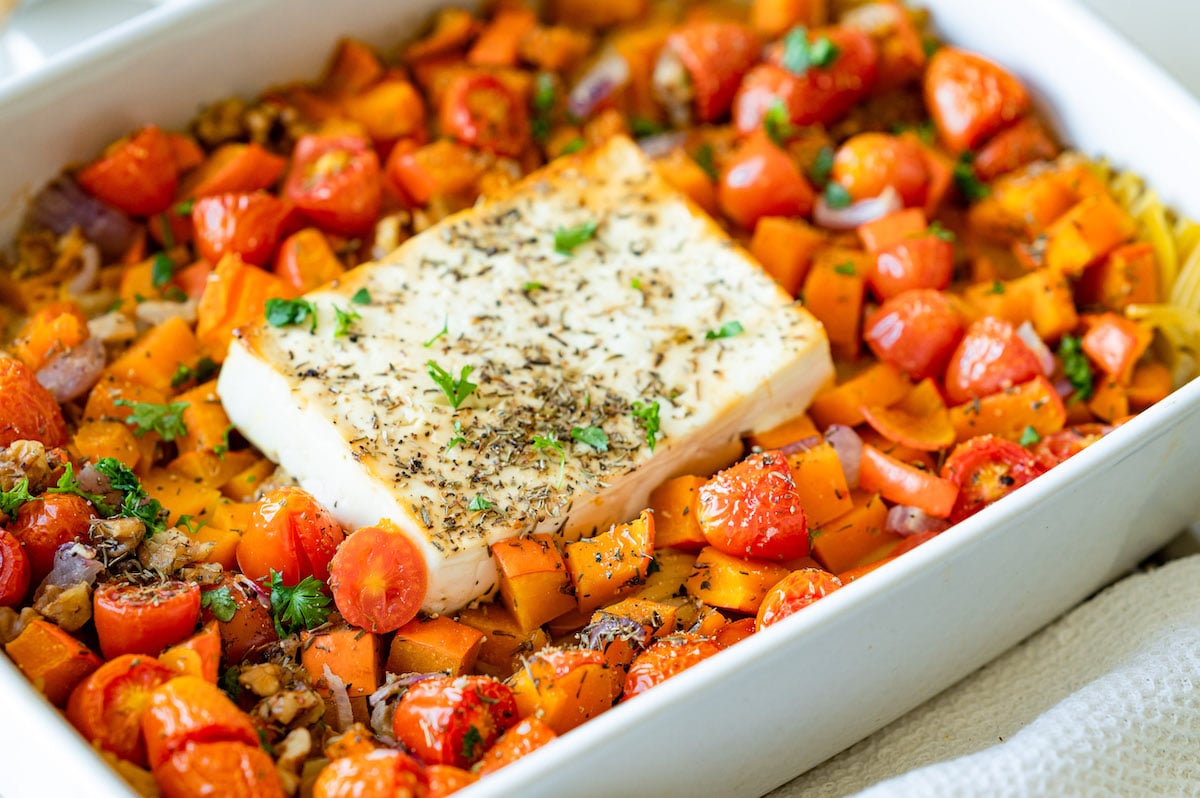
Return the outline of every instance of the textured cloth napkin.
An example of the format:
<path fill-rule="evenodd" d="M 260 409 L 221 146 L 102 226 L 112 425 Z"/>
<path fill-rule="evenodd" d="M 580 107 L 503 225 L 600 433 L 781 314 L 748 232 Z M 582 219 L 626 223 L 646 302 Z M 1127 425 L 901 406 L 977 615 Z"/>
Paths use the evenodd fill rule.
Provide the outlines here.
<path fill-rule="evenodd" d="M 818 798 L 856 794 L 861 798 L 885 798 L 941 796 L 1200 796 L 1200 554 L 1119 581 L 971 676 L 860 743 L 770 794 L 770 798 Z"/>

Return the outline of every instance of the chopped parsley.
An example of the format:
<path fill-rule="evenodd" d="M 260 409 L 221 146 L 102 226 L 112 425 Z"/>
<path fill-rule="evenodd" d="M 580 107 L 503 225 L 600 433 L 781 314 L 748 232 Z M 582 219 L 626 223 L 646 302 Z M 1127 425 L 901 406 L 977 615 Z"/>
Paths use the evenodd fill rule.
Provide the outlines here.
<path fill-rule="evenodd" d="M 644 117 L 632 117 L 629 123 L 631 132 L 635 138 L 641 138 L 656 135 L 665 131 L 664 125 L 652 119 Z"/>
<path fill-rule="evenodd" d="M 294 586 L 284 586 L 281 574 L 273 569 L 270 572 L 270 602 L 276 630 L 280 638 L 302 630 L 310 630 L 325 623 L 331 611 L 329 607 L 331 600 L 323 591 L 324 586 L 322 582 L 311 575 L 307 576 Z"/>
<path fill-rule="evenodd" d="M 535 291 L 542 290 L 546 287 L 543 283 L 535 281 L 528 281 L 522 287 L 522 293 L 531 293 Z"/>
<path fill-rule="evenodd" d="M 194 536 L 202 528 L 208 525 L 207 519 L 201 519 L 197 521 L 193 521 L 193 516 L 189 514 L 180 515 L 176 523 L 176 527 L 184 529 L 189 534 Z"/>
<path fill-rule="evenodd" d="M 463 434 L 462 423 L 456 420 L 452 423 L 455 434 L 446 445 L 446 451 L 450 451 L 460 445 L 466 446 L 469 442 Z"/>
<path fill-rule="evenodd" d="M 586 142 L 582 137 L 576 136 L 564 145 L 560 151 L 560 155 L 569 155 L 580 151 L 586 146 Z"/>
<path fill-rule="evenodd" d="M 739 321 L 734 320 L 725 323 L 717 330 L 710 330 L 705 333 L 705 340 L 713 340 L 729 338 L 736 336 L 744 332 L 744 328 Z"/>
<path fill-rule="evenodd" d="M 1064 374 L 1074 389 L 1076 399 L 1085 400 L 1092 395 L 1094 388 L 1094 373 L 1090 363 L 1082 349 L 1081 338 L 1069 335 L 1064 335 L 1059 346 L 1058 354 L 1062 362 Z"/>
<path fill-rule="evenodd" d="M 28 478 L 23 478 L 9 491 L 0 491 L 0 512 L 4 513 L 11 518 L 15 518 L 20 507 L 26 502 L 33 498 L 28 490 L 29 484 Z"/>
<path fill-rule="evenodd" d="M 801 25 L 793 28 L 784 36 L 782 62 L 783 67 L 796 75 L 803 76 L 812 67 L 824 68 L 833 65 L 841 51 L 827 36 L 821 36 L 810 43 L 807 29 Z"/>
<path fill-rule="evenodd" d="M 561 487 L 563 483 L 565 475 L 565 470 L 566 454 L 561 442 L 558 441 L 555 435 L 552 433 L 547 436 L 534 436 L 532 442 L 534 450 L 540 453 L 553 452 L 559 460 L 559 475 L 556 483 L 556 487 Z"/>
<path fill-rule="evenodd" d="M 191 403 L 179 402 L 161 404 L 118 399 L 113 403 L 118 406 L 130 407 L 132 411 L 124 422 L 135 427 L 134 434 L 140 437 L 152 432 L 158 433 L 164 441 L 172 441 L 187 434 L 187 430 L 181 415 Z"/>
<path fill-rule="evenodd" d="M 163 253 L 159 253 L 154 256 L 151 269 L 151 279 L 152 285 L 156 288 L 161 288 L 165 285 L 170 282 L 174 275 L 175 265 L 171 258 Z"/>
<path fill-rule="evenodd" d="M 789 110 L 782 100 L 777 99 L 770 105 L 763 118 L 763 125 L 768 138 L 777 145 L 783 147 L 795 134 L 796 130 L 791 123 Z"/>
<path fill-rule="evenodd" d="M 473 725 L 469 725 L 462 739 L 462 756 L 469 762 L 473 762 L 477 757 L 477 753 L 483 745 L 483 739 L 478 729 Z"/>
<path fill-rule="evenodd" d="M 554 246 L 556 252 L 565 256 L 571 256 L 576 248 L 594 238 L 598 224 L 594 221 L 587 221 L 576 226 L 568 228 L 560 227 L 555 231 Z"/>
<path fill-rule="evenodd" d="M 707 174 L 710 179 L 715 180 L 719 177 L 715 164 L 715 155 L 712 147 L 709 143 L 704 143 L 697 148 L 691 155 L 694 162 Z"/>
<path fill-rule="evenodd" d="M 478 494 L 473 497 L 468 506 L 468 509 L 473 512 L 485 511 L 493 508 L 493 503 L 487 499 L 482 494 Z"/>
<path fill-rule="evenodd" d="M 586 427 L 573 427 L 571 431 L 571 436 L 574 440 L 584 444 L 597 451 L 604 452 L 608 451 L 609 447 L 609 439 L 607 433 L 601 428 L 597 426 L 590 426 Z"/>
<path fill-rule="evenodd" d="M 987 185 L 979 180 L 972 165 L 974 156 L 968 151 L 960 157 L 953 169 L 953 180 L 957 189 L 968 202 L 974 203 L 988 196 L 991 190 Z"/>
<path fill-rule="evenodd" d="M 353 304 L 363 305 L 371 303 L 371 295 L 367 288 L 362 287 L 353 294 L 350 300 Z"/>
<path fill-rule="evenodd" d="M 223 435 L 223 442 L 212 449 L 214 453 L 221 457 L 230 450 L 230 435 L 236 427 L 231 423 L 224 428 Z"/>
<path fill-rule="evenodd" d="M 956 238 L 955 234 L 950 230 L 946 228 L 938 221 L 934 219 L 928 226 L 928 234 L 932 235 L 937 238 L 947 242 L 954 242 Z"/>
<path fill-rule="evenodd" d="M 470 382 L 468 378 L 473 370 L 472 366 L 463 366 L 460 372 L 460 376 L 457 380 L 447 371 L 431 359 L 427 363 L 429 376 L 442 391 L 455 411 L 475 390 L 478 384 Z"/>
<path fill-rule="evenodd" d="M 1036 444 L 1041 441 L 1041 437 L 1037 431 L 1032 425 L 1027 425 L 1023 431 L 1019 440 L 1019 445 L 1027 447 Z"/>
<path fill-rule="evenodd" d="M 819 149 L 807 174 L 816 186 L 823 188 L 829 183 L 834 164 L 834 150 L 826 144 Z"/>
<path fill-rule="evenodd" d="M 659 404 L 656 400 L 646 403 L 635 401 L 632 405 L 631 414 L 636 422 L 645 430 L 647 444 L 652 452 L 654 450 L 660 430 Z"/>
<path fill-rule="evenodd" d="M 825 188 L 823 194 L 826 204 L 833 209 L 841 209 L 849 206 L 852 202 L 852 198 L 848 191 L 838 183 L 830 181 Z"/>
<path fill-rule="evenodd" d="M 430 348 L 436 341 L 448 334 L 448 314 L 444 319 L 443 327 L 429 339 L 423 343 L 423 348 Z"/>
<path fill-rule="evenodd" d="M 636 277 L 631 279 L 630 284 L 630 288 L 637 291 L 643 291 L 643 285 L 640 279 Z"/>
<path fill-rule="evenodd" d="M 936 130 L 933 122 L 928 120 L 916 125 L 912 125 L 898 124 L 893 126 L 892 131 L 894 134 L 898 135 L 908 132 L 912 132 L 918 139 L 922 143 L 928 146 L 932 146 L 935 142 L 936 136 Z"/>
<path fill-rule="evenodd" d="M 549 135 L 551 124 L 551 116 L 556 100 L 556 88 L 554 74 L 547 72 L 539 72 L 535 77 L 532 98 L 534 113 L 531 125 L 534 140 L 540 143 L 545 141 Z"/>
<path fill-rule="evenodd" d="M 847 276 L 856 276 L 856 269 L 854 263 L 849 261 L 848 261 L 834 265 L 833 269 L 836 273 Z"/>
<path fill-rule="evenodd" d="M 109 457 L 100 459 L 95 465 L 96 471 L 108 479 L 111 489 L 122 494 L 121 504 L 114 510 L 103 503 L 95 505 L 102 515 L 109 516 L 114 515 L 141 520 L 147 528 L 147 536 L 165 529 L 167 512 L 157 499 L 149 497 L 138 479 L 131 470 L 117 459 Z"/>
<path fill-rule="evenodd" d="M 193 198 L 189 198 L 177 203 L 174 207 L 174 213 L 179 216 L 187 216 L 191 214 L 194 206 L 195 201 Z"/>
<path fill-rule="evenodd" d="M 76 478 L 73 464 L 67 461 L 62 475 L 58 479 L 55 487 L 46 489 L 46 493 L 74 494 L 90 502 L 99 509 L 106 506 L 101 495 L 85 491 Z"/>
<path fill-rule="evenodd" d="M 212 590 L 202 591 L 200 604 L 202 609 L 209 609 L 217 620 L 223 622 L 229 622 L 235 615 L 238 608 L 228 587 L 224 586 Z"/>
<path fill-rule="evenodd" d="M 311 318 L 311 325 L 310 332 L 315 332 L 317 327 L 317 315 L 315 305 L 303 299 L 292 299 L 268 298 L 264 305 L 266 321 L 274 327 L 281 327 L 300 324 Z"/>
<path fill-rule="evenodd" d="M 236 666 L 230 666 L 222 672 L 218 682 L 218 687 L 232 699 L 236 701 L 240 698 L 242 690 L 239 680 L 240 669 Z"/>
<path fill-rule="evenodd" d="M 1004 283 L 998 280 L 994 280 L 992 285 L 988 292 L 989 294 L 1001 295 L 1005 293 L 1006 288 Z"/>
<path fill-rule="evenodd" d="M 335 305 L 334 310 L 336 320 L 335 325 L 334 338 L 346 337 L 350 331 L 350 326 L 356 321 L 360 320 L 361 316 L 356 312 L 352 310 L 345 310 Z"/>
<path fill-rule="evenodd" d="M 216 373 L 218 366 L 211 358 L 202 357 L 193 368 L 185 364 L 180 363 L 173 375 L 171 381 L 171 388 L 177 389 L 193 378 L 198 384 L 206 381 Z"/>

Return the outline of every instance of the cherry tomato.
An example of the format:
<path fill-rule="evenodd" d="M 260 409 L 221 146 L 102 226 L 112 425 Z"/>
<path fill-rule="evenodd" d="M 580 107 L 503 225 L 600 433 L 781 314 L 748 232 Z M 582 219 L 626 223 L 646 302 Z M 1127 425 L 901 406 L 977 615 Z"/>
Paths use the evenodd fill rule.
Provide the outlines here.
<path fill-rule="evenodd" d="M 711 122 L 726 114 L 743 77 L 758 60 L 760 47 L 756 35 L 746 26 L 730 21 L 701 20 L 687 24 L 673 32 L 667 39 L 664 49 L 668 56 L 678 59 L 686 71 L 697 119 L 701 122 Z"/>
<path fill-rule="evenodd" d="M 810 550 L 806 519 L 787 459 L 780 451 L 768 451 L 752 455 L 717 474 L 698 489 L 699 524 L 709 544 L 730 555 L 776 560 L 787 560 L 806 556 Z"/>
<path fill-rule="evenodd" d="M 490 747 L 480 762 L 477 771 L 481 775 L 486 775 L 514 762 L 558 737 L 555 731 L 536 717 L 527 717 L 503 733 L 494 745 Z"/>
<path fill-rule="evenodd" d="M 67 717 L 86 739 L 123 758 L 143 766 L 147 763 L 145 744 L 141 729 L 141 719 L 153 691 L 175 675 L 169 668 L 150 657 L 129 654 L 115 657 L 95 671 L 75 687 L 68 701 L 66 711 Z"/>
<path fill-rule="evenodd" d="M 396 738 L 428 764 L 447 764 L 468 768 L 482 757 L 500 735 L 518 721 L 517 708 L 511 689 L 497 680 L 482 676 L 462 676 L 458 677 L 436 677 L 424 680 L 409 688 L 396 706 L 393 722 L 393 731 Z"/>
<path fill-rule="evenodd" d="M 1032 451 L 1039 468 L 1044 471 L 1049 469 L 1081 451 L 1097 441 L 1113 429 L 1110 425 L 1095 423 L 1087 423 L 1072 426 L 1046 436 L 1033 447 Z"/>
<path fill-rule="evenodd" d="M 29 560 L 31 584 L 38 585 L 52 569 L 55 554 L 61 545 L 80 539 L 87 539 L 91 520 L 95 514 L 90 504 L 77 495 L 46 493 L 39 497 L 25 502 L 20 508 L 8 529 L 23 545 Z"/>
<path fill-rule="evenodd" d="M 249 264 L 261 266 L 268 262 L 279 240 L 284 223 L 290 212 L 286 205 L 273 195 L 265 192 L 232 193 L 206 197 L 196 200 L 192 212 L 196 247 L 201 257 L 211 263 L 218 263 L 223 255 L 230 253 L 236 254 Z"/>
<path fill-rule="evenodd" d="M 804 568 L 792 572 L 769 590 L 760 606 L 755 623 L 757 631 L 776 623 L 806 607 L 841 587 L 842 583 L 836 576 L 820 569 L 812 568 Z"/>
<path fill-rule="evenodd" d="M 742 142 L 732 154 L 721 173 L 718 189 L 718 201 L 722 210 L 728 217 L 747 230 L 752 230 L 760 218 L 767 216 L 804 216 L 811 211 L 815 196 L 812 188 L 790 156 L 770 140 L 764 132 L 759 132 Z"/>
<path fill-rule="evenodd" d="M 1040 473 L 1035 457 L 1030 451 L 1015 442 L 989 435 L 969 439 L 955 447 L 943 466 L 941 475 L 959 486 L 958 498 L 949 519 L 956 524 L 1030 481 Z"/>
<path fill-rule="evenodd" d="M 643 652 L 635 658 L 626 677 L 622 700 L 626 701 L 656 686 L 720 651 L 719 647 L 708 639 L 691 635 L 673 635 L 654 642 Z"/>
<path fill-rule="evenodd" d="M 190 743 L 154 769 L 153 774 L 165 798 L 199 798 L 218 795 L 224 798 L 284 798 L 286 794 L 283 790 L 278 773 L 270 756 L 256 744 L 228 741 Z"/>
<path fill-rule="evenodd" d="M 935 517 L 946 518 L 952 512 L 959 490 L 957 485 L 917 466 L 897 459 L 869 444 L 865 444 L 863 450 L 859 480 L 861 489 L 870 492 L 877 492 L 893 503 L 916 507 Z"/>
<path fill-rule="evenodd" d="M 230 662 L 241 662 L 256 650 L 270 644 L 278 639 L 268 601 L 245 575 L 225 571 L 220 584 L 211 589 L 226 589 L 236 608 L 232 616 L 226 621 L 218 620 L 218 627 L 226 660 Z M 215 619 L 212 606 L 202 610 L 202 620 L 207 623 Z"/>
<path fill-rule="evenodd" d="M 40 442 L 48 447 L 64 446 L 67 442 L 67 430 L 60 406 L 51 393 L 37 381 L 35 373 L 18 360 L 0 356 L 0 395 L 5 399 L 0 405 L 0 447 L 6 447 L 18 440 L 31 440 Z"/>
<path fill-rule="evenodd" d="M 1041 123 L 1035 117 L 1027 117 L 994 135 L 978 152 L 972 164 L 976 175 L 982 180 L 987 181 L 1036 161 L 1054 159 L 1060 150 Z"/>
<path fill-rule="evenodd" d="M 156 656 L 166 648 L 192 635 L 200 616 L 200 590 L 196 584 L 173 580 L 145 585 L 108 583 L 97 587 L 94 596 L 94 620 L 102 654 L 108 659 L 125 653 Z"/>
<path fill-rule="evenodd" d="M 723 625 L 714 633 L 712 640 L 722 650 L 730 647 L 754 634 L 757 627 L 756 618 L 743 618 L 736 621 L 732 621 Z"/>
<path fill-rule="evenodd" d="M 146 743 L 148 761 L 152 767 L 157 767 L 189 743 L 208 742 L 222 740 L 258 744 L 258 735 L 248 716 L 216 685 L 196 676 L 177 676 L 153 690 L 141 719 L 141 726 Z"/>
<path fill-rule="evenodd" d="M 878 297 L 885 300 L 914 289 L 930 289 L 941 290 L 949 286 L 953 273 L 954 248 L 952 243 L 932 234 L 925 234 L 898 242 L 878 253 L 867 277 L 868 283 Z"/>
<path fill-rule="evenodd" d="M 964 327 L 960 316 L 946 296 L 939 291 L 929 290 L 916 290 L 905 292 L 887 300 L 867 318 L 863 338 L 879 359 L 909 373 L 912 378 L 917 380 L 940 375 L 964 333 Z"/>
<path fill-rule="evenodd" d="M 427 571 L 423 555 L 405 534 L 394 528 L 368 527 L 353 532 L 339 547 L 331 563 L 329 584 L 337 608 L 348 623 L 375 633 L 394 631 L 415 617 L 424 599 L 427 585 Z"/>
<path fill-rule="evenodd" d="M 382 202 L 382 180 L 379 160 L 369 141 L 359 136 L 310 134 L 302 137 L 294 147 L 292 167 L 285 182 L 282 196 L 318 227 L 331 232 L 352 236 L 365 234 L 372 229 Z"/>
<path fill-rule="evenodd" d="M 469 786 L 477 781 L 479 777 L 475 774 L 469 771 L 449 765 L 431 765 L 425 771 L 427 786 L 424 798 L 445 798 Z"/>
<path fill-rule="evenodd" d="M 326 508 L 308 493 L 298 487 L 284 487 L 267 492 L 258 502 L 238 544 L 237 555 L 238 564 L 244 574 L 257 582 L 268 578 L 271 570 L 279 572 L 285 585 L 296 585 L 305 577 L 311 575 L 325 582 L 329 577 L 329 564 L 344 536 L 343 530 Z"/>
<path fill-rule="evenodd" d="M 313 784 L 312 798 L 421 798 L 426 795 L 423 788 L 425 779 L 421 764 L 407 754 L 393 749 L 380 749 L 336 758 L 322 769 Z"/>
<path fill-rule="evenodd" d="M 970 326 L 951 357 L 945 375 L 945 391 L 951 404 L 960 404 L 970 399 L 985 396 L 1026 381 L 1042 373 L 1042 366 L 1037 355 L 1019 338 L 1013 325 L 1006 321 L 991 317 L 984 317 Z"/>
<path fill-rule="evenodd" d="M 18 538 L 8 531 L 0 528 L 0 606 L 6 607 L 19 605 L 28 591 L 30 583 L 30 564 L 29 559 Z"/>
<path fill-rule="evenodd" d="M 842 144 L 836 152 L 831 177 L 848 192 L 853 201 L 878 197 L 886 188 L 891 187 L 899 194 L 906 207 L 921 207 L 925 202 L 929 179 L 929 173 L 924 155 L 919 145 L 911 140 L 877 132 L 867 132 L 853 136 Z"/>
<path fill-rule="evenodd" d="M 1030 98 L 1023 84 L 1007 70 L 980 56 L 952 47 L 941 47 L 928 62 L 924 79 L 924 96 L 926 106 L 937 128 L 940 137 L 950 149 L 957 151 L 975 148 L 991 136 L 1014 122 L 1029 110 Z"/>
<path fill-rule="evenodd" d="M 483 72 L 469 72 L 454 78 L 445 89 L 439 106 L 439 124 L 442 132 L 467 145 L 503 156 L 515 157 L 521 154 L 531 141 L 531 128 L 525 103 L 496 77 Z"/>
<path fill-rule="evenodd" d="M 77 173 L 76 179 L 85 190 L 105 203 L 127 213 L 140 216 L 151 216 L 165 211 L 173 201 L 178 177 L 173 148 L 169 137 L 157 126 L 148 126 L 126 139 L 119 140 L 109 147 L 100 158 Z"/>

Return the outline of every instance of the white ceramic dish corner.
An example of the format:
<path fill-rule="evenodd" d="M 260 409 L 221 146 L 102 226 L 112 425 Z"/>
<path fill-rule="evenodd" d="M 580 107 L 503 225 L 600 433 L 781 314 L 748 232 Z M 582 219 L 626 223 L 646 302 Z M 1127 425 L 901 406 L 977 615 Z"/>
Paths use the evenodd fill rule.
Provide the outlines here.
<path fill-rule="evenodd" d="M 760 795 L 879 728 L 983 664 L 1126 570 L 1200 515 L 1192 440 L 1200 440 L 1200 383 L 1196 381 L 1000 504 L 788 620 L 595 720 L 463 793 L 467 795 Z M 88 158 L 110 140 L 145 122 L 182 126 L 203 102 L 236 93 L 249 96 L 272 83 L 315 75 L 338 36 L 347 33 L 386 47 L 411 36 L 439 0 L 360 0 L 351 4 L 306 0 L 189 0 L 154 9 L 32 76 L 0 88 L 0 241 L 11 236 L 28 195 L 66 163 Z M 1200 112 L 1191 97 L 1120 39 L 1068 0 L 924 0 L 946 40 L 992 56 L 1024 77 L 1066 141 L 1142 174 L 1169 204 L 1200 218 L 1200 161 L 1193 152 L 1200 135 Z M 127 795 L 127 791 L 64 720 L 0 656 L 0 794 L 8 798 L 54 795 Z"/>

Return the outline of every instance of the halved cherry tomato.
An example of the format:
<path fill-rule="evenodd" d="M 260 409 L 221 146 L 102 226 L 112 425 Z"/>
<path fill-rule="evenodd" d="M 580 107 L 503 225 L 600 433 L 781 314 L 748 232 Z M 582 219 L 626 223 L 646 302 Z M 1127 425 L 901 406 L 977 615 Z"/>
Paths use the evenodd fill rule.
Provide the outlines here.
<path fill-rule="evenodd" d="M 229 662 L 241 662 L 253 652 L 273 642 L 278 639 L 268 602 L 245 575 L 225 571 L 219 585 L 211 589 L 226 589 L 236 608 L 232 616 L 226 621 L 216 619 L 211 606 L 203 610 L 202 617 L 203 622 L 217 621 L 225 656 Z"/>
<path fill-rule="evenodd" d="M 885 300 L 907 291 L 922 289 L 942 290 L 949 286 L 953 273 L 954 248 L 952 243 L 931 233 L 904 240 L 879 252 L 867 277 L 868 284 L 877 296 Z"/>
<path fill-rule="evenodd" d="M 458 76 L 449 83 L 441 97 L 439 112 L 439 124 L 442 132 L 469 146 L 500 155 L 514 157 L 520 155 L 532 140 L 528 112 L 523 101 L 495 76 L 481 72 L 469 72 Z"/>
<path fill-rule="evenodd" d="M 986 435 L 969 439 L 955 447 L 942 468 L 941 475 L 959 486 L 958 498 L 949 519 L 957 523 L 1030 481 L 1040 473 L 1035 457 L 1024 447 L 1006 439 Z"/>
<path fill-rule="evenodd" d="M 396 706 L 393 722 L 394 736 L 427 764 L 448 764 L 468 768 L 481 757 L 500 735 L 518 721 L 517 708 L 511 689 L 497 680 L 482 676 L 461 676 L 457 677 L 435 677 L 419 682 L 407 691 Z"/>
<path fill-rule="evenodd" d="M 8 531 L 0 528 L 0 606 L 14 606 L 20 604 L 28 591 L 30 583 L 30 564 L 29 559 L 18 538 Z"/>
<path fill-rule="evenodd" d="M 772 142 L 765 133 L 760 131 L 741 143 L 728 160 L 720 176 L 718 191 L 718 201 L 722 210 L 728 217 L 747 230 L 752 230 L 759 219 L 768 216 L 805 216 L 811 211 L 815 197 L 813 189 L 788 154 Z"/>
<path fill-rule="evenodd" d="M 714 476 L 698 489 L 699 522 L 703 533 L 712 546 L 727 554 L 775 560 L 786 560 L 807 556 L 809 549 L 808 529 L 805 516 L 787 459 L 780 451 L 768 451 L 752 455 Z"/>
<path fill-rule="evenodd" d="M 324 234 L 316 228 L 305 228 L 287 237 L 280 246 L 275 260 L 273 272 L 300 293 L 308 292 L 340 276 L 345 270 Z"/>
<path fill-rule="evenodd" d="M 5 399 L 0 405 L 0 447 L 6 447 L 17 440 L 37 440 L 48 447 L 64 446 L 67 441 L 67 431 L 61 408 L 51 393 L 37 381 L 35 373 L 17 359 L 0 356 L 0 393 Z"/>
<path fill-rule="evenodd" d="M 196 248 L 201 257 L 211 263 L 216 263 L 227 253 L 238 254 L 245 263 L 261 266 L 268 262 L 279 240 L 284 223 L 290 212 L 286 205 L 273 195 L 265 192 L 233 193 L 204 197 L 195 201 L 192 212 Z"/>
<path fill-rule="evenodd" d="M 341 527 L 325 507 L 304 490 L 296 487 L 285 487 L 269 491 L 259 500 L 238 544 L 237 559 L 242 572 L 252 579 L 259 581 L 269 577 L 271 569 L 279 572 L 285 585 L 294 585 L 310 574 L 323 581 L 329 579 L 329 563 L 345 535 Z"/>
<path fill-rule="evenodd" d="M 1032 451 L 1039 468 L 1045 472 L 1099 440 L 1113 429 L 1111 425 L 1096 423 L 1086 423 L 1069 427 L 1045 436 L 1033 447 Z"/>
<path fill-rule="evenodd" d="M 480 775 L 486 775 L 514 762 L 557 738 L 555 731 L 536 717 L 528 717 L 511 727 L 500 736 L 494 745 L 490 747 L 479 763 L 477 771 Z"/>
<path fill-rule="evenodd" d="M 743 77 L 758 59 L 760 47 L 757 37 L 749 28 L 736 22 L 716 20 L 700 20 L 685 25 L 668 36 L 663 53 L 678 60 L 685 70 L 697 119 L 701 122 L 711 122 L 722 116 L 729 108 Z"/>
<path fill-rule="evenodd" d="M 375 633 L 394 631 L 415 617 L 424 599 L 427 585 L 427 570 L 422 554 L 405 534 L 394 528 L 368 527 L 355 531 L 342 542 L 331 562 L 329 583 L 336 606 L 348 623 Z"/>
<path fill-rule="evenodd" d="M 1034 117 L 1027 117 L 994 135 L 978 152 L 972 164 L 975 173 L 981 180 L 989 181 L 1002 174 L 1009 172 L 1036 161 L 1054 159 L 1060 150 L 1038 119 Z"/>
<path fill-rule="evenodd" d="M 875 86 L 875 93 L 879 95 L 898 88 L 919 78 L 927 60 L 920 34 L 913 20 L 913 14 L 905 5 L 897 0 L 876 0 L 862 7 L 864 11 L 845 15 L 842 20 L 843 24 L 861 29 L 872 36 L 879 50 L 878 79 Z"/>
<path fill-rule="evenodd" d="M 1042 373 L 1042 365 L 1037 355 L 1021 340 L 1012 324 L 1006 321 L 989 316 L 976 321 L 970 326 L 951 357 L 945 375 L 945 391 L 950 404 L 960 404 L 974 398 L 978 398 L 1029 380 Z"/>
<path fill-rule="evenodd" d="M 906 207 L 921 207 L 925 202 L 929 179 L 929 173 L 924 155 L 919 145 L 911 140 L 877 132 L 859 133 L 845 141 L 836 151 L 831 177 L 848 192 L 853 201 L 878 197 L 886 188 L 891 187 L 898 193 Z"/>
<path fill-rule="evenodd" d="M 313 785 L 312 798 L 421 798 L 425 795 L 423 770 L 420 763 L 404 752 L 391 749 L 380 749 L 334 759 L 320 771 Z"/>
<path fill-rule="evenodd" d="M 270 756 L 256 744 L 249 744 L 242 742 L 221 741 L 188 744 L 154 769 L 154 776 L 165 798 L 199 798 L 218 795 L 229 798 L 284 798 L 284 792 L 274 763 Z"/>
<path fill-rule="evenodd" d="M 1087 329 L 1081 341 L 1081 346 L 1085 354 L 1107 374 L 1122 384 L 1127 384 L 1135 365 L 1153 338 L 1151 331 L 1125 316 L 1110 312 L 1097 315 L 1087 315 L 1082 319 Z"/>
<path fill-rule="evenodd" d="M 129 654 L 115 657 L 88 676 L 72 691 L 66 710 L 67 717 L 86 739 L 123 758 L 143 766 L 147 763 L 145 744 L 141 729 L 141 719 L 154 690 L 171 679 L 175 673 L 153 658 Z"/>
<path fill-rule="evenodd" d="M 156 656 L 166 648 L 185 639 L 194 631 L 200 616 L 200 591 L 197 584 L 174 580 L 143 585 L 110 583 L 99 586 L 94 593 L 94 620 L 102 654 L 107 658 L 128 654 L 143 654 Z"/>
<path fill-rule="evenodd" d="M 924 79 L 925 104 L 937 128 L 940 137 L 950 149 L 957 151 L 973 149 L 997 132 L 1013 123 L 1029 110 L 1030 98 L 1023 84 L 1009 72 L 993 62 L 982 57 L 953 47 L 941 47 L 928 62 Z"/>
<path fill-rule="evenodd" d="M 283 173 L 287 165 L 286 159 L 271 153 L 256 143 L 227 143 L 215 150 L 200 167 L 185 178 L 178 189 L 183 197 L 201 197 L 232 193 L 252 192 L 271 188 Z"/>
<path fill-rule="evenodd" d="M 159 661 L 171 668 L 179 675 L 198 676 L 214 684 L 218 681 L 220 672 L 222 640 L 217 621 L 213 620 L 205 624 L 201 631 L 179 644 L 169 648 L 159 657 Z"/>
<path fill-rule="evenodd" d="M 690 635 L 673 635 L 656 641 L 634 659 L 625 681 L 622 700 L 626 701 L 656 686 L 722 650 L 709 639 Z"/>
<path fill-rule="evenodd" d="M 284 185 L 283 196 L 317 226 L 329 231 L 350 236 L 362 235 L 372 229 L 382 204 L 382 185 L 380 162 L 369 141 L 362 137 L 350 135 L 311 135 L 304 136 L 297 142 L 293 154 L 293 164 Z"/>
<path fill-rule="evenodd" d="M 55 554 L 61 545 L 80 539 L 87 539 L 91 520 L 95 514 L 90 504 L 77 495 L 46 493 L 41 496 L 26 502 L 21 506 L 8 529 L 23 545 L 29 560 L 29 575 L 31 584 L 38 585 L 52 569 Z"/>
<path fill-rule="evenodd" d="M 425 771 L 427 786 L 424 798 L 445 798 L 469 786 L 477 781 L 479 777 L 475 774 L 469 771 L 449 765 L 430 765 Z"/>
<path fill-rule="evenodd" d="M 916 507 L 935 517 L 947 518 L 954 508 L 959 489 L 955 483 L 890 456 L 869 444 L 864 444 L 860 471 L 860 486 L 863 490 L 879 493 L 891 502 Z"/>
<path fill-rule="evenodd" d="M 804 568 L 792 572 L 769 590 L 760 606 L 755 623 L 758 631 L 777 622 L 797 612 L 841 587 L 842 583 L 836 576 L 823 570 L 815 568 Z"/>
<path fill-rule="evenodd" d="M 173 148 L 169 136 L 159 128 L 151 124 L 126 139 L 122 139 L 111 145 L 101 157 L 77 173 L 76 178 L 84 189 L 108 205 L 133 215 L 151 216 L 167 209 L 173 201 L 178 177 Z"/>
<path fill-rule="evenodd" d="M 867 318 L 863 338 L 879 359 L 909 373 L 915 380 L 940 375 L 964 333 L 964 326 L 959 314 L 944 294 L 933 290 L 915 290 L 902 293 L 889 299 Z"/>
<path fill-rule="evenodd" d="M 157 767 L 189 743 L 228 741 L 258 744 L 258 735 L 248 716 L 215 684 L 195 676 L 177 676 L 158 687 L 150 694 L 148 703 L 141 717 L 141 726 L 146 744 L 147 757 L 151 767 Z"/>
<path fill-rule="evenodd" d="M 730 647 L 753 635 L 756 631 L 756 618 L 742 618 L 736 621 L 729 622 L 721 626 L 712 637 L 712 641 L 722 650 Z"/>

